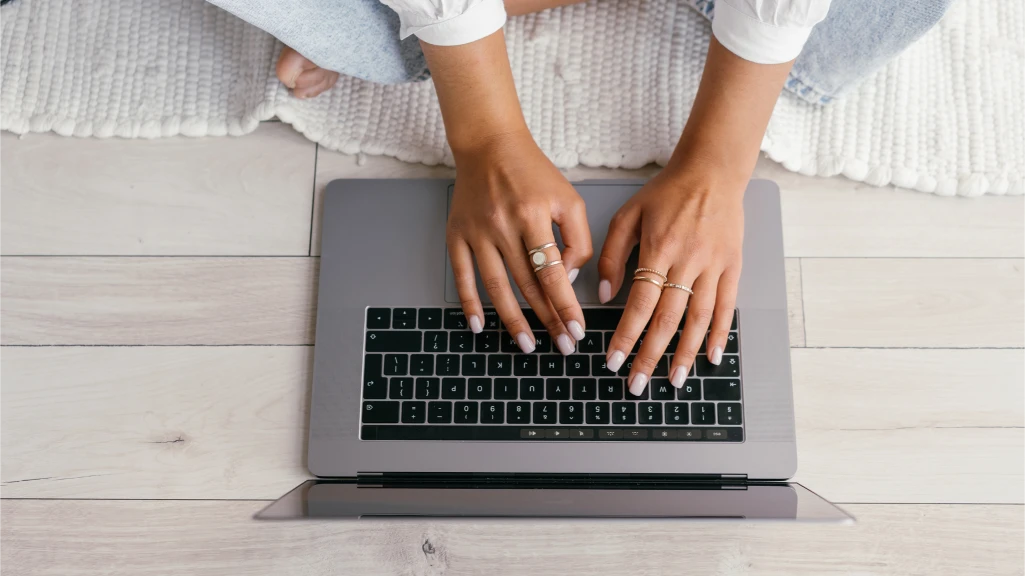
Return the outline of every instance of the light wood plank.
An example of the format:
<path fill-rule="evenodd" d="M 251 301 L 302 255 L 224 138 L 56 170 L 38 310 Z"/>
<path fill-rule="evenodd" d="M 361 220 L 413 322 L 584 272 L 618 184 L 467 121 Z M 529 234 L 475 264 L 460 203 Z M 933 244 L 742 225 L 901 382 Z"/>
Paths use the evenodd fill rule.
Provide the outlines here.
<path fill-rule="evenodd" d="M 308 255 L 315 154 L 315 145 L 285 124 L 262 124 L 255 132 L 242 138 L 173 138 L 146 140 L 66 138 L 51 134 L 33 134 L 21 137 L 6 133 L 0 135 L 2 169 L 2 241 L 4 254 L 89 255 Z"/>
<path fill-rule="evenodd" d="M 2 302 L 0 308 L 3 344 L 98 344 L 102 345 L 235 344 L 308 344 L 313 342 L 319 259 L 306 257 L 292 258 L 226 258 L 8 257 L 0 260 Z"/>
<path fill-rule="evenodd" d="M 869 575 L 1021 575 L 1022 565 L 1022 508 L 1018 506 L 883 505 L 846 506 L 860 521 L 854 526 L 728 524 L 644 522 L 432 522 L 428 521 L 350 522 L 262 522 L 249 519 L 265 502 L 69 501 L 3 501 L 3 564 L 13 575 L 122 574 L 368 574 L 646 574 L 679 573 L 681 565 L 693 574 L 794 575 L 850 574 Z"/>
<path fill-rule="evenodd" d="M 2 406 L 3 495 L 8 497 L 103 498 L 275 498 L 307 474 L 303 464 L 310 347 L 57 347 L 0 349 L 4 395 Z M 1019 370 L 1013 367 L 1019 351 L 948 350 L 799 350 L 793 356 L 801 481 L 829 499 L 845 502 L 1021 502 L 1023 438 Z M 958 376 L 974 369 L 977 395 L 962 396 L 966 386 Z M 869 383 L 863 371 L 846 369 L 860 365 L 880 366 L 879 374 Z"/>
<path fill-rule="evenodd" d="M 1025 343 L 1025 275 L 1021 259 L 802 259 L 803 295 L 807 346 L 843 347 L 1022 347 Z"/>
<path fill-rule="evenodd" d="M 803 347 L 805 343 L 801 269 L 800 259 L 789 259 L 785 259 L 785 268 L 787 291 L 787 299 L 790 346 L 795 347 Z"/>

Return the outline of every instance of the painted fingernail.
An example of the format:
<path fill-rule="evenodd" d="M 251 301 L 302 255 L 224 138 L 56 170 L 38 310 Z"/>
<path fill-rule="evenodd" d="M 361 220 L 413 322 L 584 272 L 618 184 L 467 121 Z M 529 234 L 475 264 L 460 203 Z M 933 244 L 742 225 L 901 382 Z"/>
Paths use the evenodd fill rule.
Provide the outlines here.
<path fill-rule="evenodd" d="M 671 380 L 672 385 L 677 388 L 682 388 L 686 379 L 688 369 L 684 367 L 677 367 L 674 371 Z"/>
<path fill-rule="evenodd" d="M 579 273 L 579 269 L 578 268 L 574 268 L 568 272 L 568 279 L 571 284 L 575 281 Z"/>
<path fill-rule="evenodd" d="M 477 315 L 473 315 L 469 317 L 469 323 L 471 331 L 475 334 L 480 333 L 483 331 L 481 319 Z"/>
<path fill-rule="evenodd" d="M 610 281 L 606 280 L 602 280 L 599 284 L 599 288 L 598 293 L 600 303 L 604 304 L 611 300 L 611 285 Z"/>
<path fill-rule="evenodd" d="M 625 359 L 625 354 L 619 350 L 613 352 L 609 358 L 607 359 L 606 366 L 608 370 L 614 372 L 618 371 L 621 367 Z"/>
<path fill-rule="evenodd" d="M 575 345 L 569 336 L 564 334 L 558 336 L 557 341 L 557 345 L 560 351 L 564 356 L 568 356 L 574 353 L 575 349 Z"/>
<path fill-rule="evenodd" d="M 524 353 L 532 353 L 536 347 L 534 339 L 529 336 L 525 333 L 521 333 L 516 336 L 516 341 L 519 346 Z"/>
<path fill-rule="evenodd" d="M 717 346 L 713 348 L 710 354 L 709 359 L 711 363 L 718 366 L 722 360 L 723 350 L 721 346 Z"/>
<path fill-rule="evenodd" d="M 576 320 L 572 320 L 567 323 L 567 327 L 572 335 L 575 339 L 580 340 L 584 339 L 585 335 L 584 331 L 580 324 Z"/>
<path fill-rule="evenodd" d="M 643 392 L 649 378 L 644 374 L 638 372 L 633 378 L 630 383 L 629 392 L 635 396 L 639 396 Z"/>

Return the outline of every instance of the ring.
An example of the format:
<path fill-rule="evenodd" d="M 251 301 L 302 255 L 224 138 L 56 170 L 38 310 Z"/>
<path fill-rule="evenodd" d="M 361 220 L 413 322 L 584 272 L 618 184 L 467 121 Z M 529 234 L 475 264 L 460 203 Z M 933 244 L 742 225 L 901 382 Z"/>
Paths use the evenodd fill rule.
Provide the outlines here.
<path fill-rule="evenodd" d="M 692 295 L 694 294 L 691 288 L 682 285 L 669 282 L 665 282 L 665 287 L 669 287 L 679 289 L 684 291 Z"/>
<path fill-rule="evenodd" d="M 641 275 L 636 275 L 633 277 L 633 281 L 637 281 L 640 280 L 649 282 L 655 285 L 661 289 L 663 289 L 663 283 L 650 277 Z"/>
<path fill-rule="evenodd" d="M 660 277 L 664 280 L 668 280 L 668 277 L 664 274 L 653 269 L 649 268 L 640 267 L 635 269 L 635 276 L 639 272 L 647 272 L 655 274 Z"/>
<path fill-rule="evenodd" d="M 527 254 L 535 268 L 536 271 L 546 266 L 547 260 L 547 256 L 544 251 L 545 249 L 557 246 L 556 242 L 550 242 L 530 250 Z"/>
<path fill-rule="evenodd" d="M 553 260 L 555 261 L 547 262 L 543 263 L 534 267 L 534 273 L 538 272 L 543 269 L 555 266 L 560 265 L 564 262 L 561 260 Z"/>

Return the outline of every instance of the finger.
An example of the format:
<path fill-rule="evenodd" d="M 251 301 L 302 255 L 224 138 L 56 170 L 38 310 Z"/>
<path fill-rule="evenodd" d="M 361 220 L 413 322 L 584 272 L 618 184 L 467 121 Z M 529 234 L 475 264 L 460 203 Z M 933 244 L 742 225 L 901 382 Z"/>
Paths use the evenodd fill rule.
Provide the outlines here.
<path fill-rule="evenodd" d="M 557 246 L 552 246 L 532 255 L 528 261 L 531 269 L 552 307 L 573 338 L 578 341 L 584 338 L 584 321 L 583 314 L 570 282 L 565 262 L 561 265 L 547 265 L 562 258 Z M 528 251 L 554 241 L 550 231 L 550 222 L 538 223 L 524 231 L 524 243 Z M 544 268 L 536 270 L 540 261 L 532 260 L 539 257 L 543 253 Z"/>
<path fill-rule="evenodd" d="M 509 283 L 505 263 L 499 250 L 493 245 L 489 243 L 481 243 L 474 247 L 475 252 L 483 283 L 499 316 L 504 324 L 506 331 L 513 335 L 518 345 L 524 353 L 533 352 L 536 346 L 534 337 L 527 321 Z"/>
<path fill-rule="evenodd" d="M 614 295 L 618 293 L 623 283 L 625 266 L 631 252 L 638 241 L 638 231 L 640 223 L 640 212 L 629 209 L 622 209 L 611 219 L 608 234 L 604 243 L 598 263 L 599 279 L 599 301 L 604 304 L 611 300 Z"/>
<path fill-rule="evenodd" d="M 734 315 L 739 272 L 728 268 L 719 278 L 717 288 L 717 295 L 706 349 L 707 357 L 712 364 L 717 365 L 721 363 L 723 354 L 726 347 Z"/>
<path fill-rule="evenodd" d="M 568 327 L 564 325 L 560 316 L 550 301 L 542 282 L 542 277 L 534 272 L 522 243 L 514 246 L 508 246 L 503 252 L 510 271 L 525 299 L 550 333 L 560 352 L 567 356 L 575 351 L 575 341 L 571 338 Z M 545 281 L 562 284 L 572 293 L 564 268 L 560 264 L 541 270 L 552 273 Z M 545 251 L 549 261 L 554 261 L 558 254 L 557 248 L 553 247 Z M 582 331 L 582 313 L 576 305 L 580 324 L 576 327 Z M 551 236 L 546 240 L 532 245 L 532 248 L 551 242 Z M 568 316 L 573 321 L 577 321 L 575 316 Z"/>
<path fill-rule="evenodd" d="M 640 273 L 640 275 L 654 280 L 658 283 L 644 280 L 633 280 L 624 313 L 610 342 L 610 349 L 606 357 L 606 364 L 609 370 L 616 371 L 621 367 L 627 355 L 633 348 L 652 315 L 662 294 L 661 286 L 663 279 L 651 273 Z M 631 393 L 638 395 L 643 391 L 647 384 L 649 376 L 643 372 L 635 372 L 629 381 L 629 388 Z M 642 266 L 662 271 L 669 267 L 666 262 L 653 261 L 647 257 L 646 250 L 642 248 L 640 260 Z"/>
<path fill-rule="evenodd" d="M 447 242 L 457 290 L 462 308 L 468 324 L 474 333 L 480 333 L 483 328 L 483 308 L 480 302 L 476 286 L 476 281 L 474 272 L 473 255 L 469 246 L 461 237 L 450 236 Z"/>
<path fill-rule="evenodd" d="M 629 381 L 633 382 L 636 374 L 643 374 L 649 381 L 662 358 L 669 344 L 680 329 L 680 323 L 688 301 L 689 294 L 683 290 L 667 287 L 662 292 L 649 324 L 641 346 L 633 362 Z"/>
<path fill-rule="evenodd" d="M 590 259 L 593 254 L 592 241 L 586 215 L 586 205 L 578 196 L 578 200 L 568 207 L 558 207 L 552 211 L 552 218 L 558 226 L 564 245 L 561 256 L 564 262 L 570 284 L 574 282 L 579 272 L 580 267 Z"/>
<path fill-rule="evenodd" d="M 716 273 L 705 272 L 698 277 L 692 286 L 694 294 L 690 296 L 684 325 L 679 344 L 673 358 L 673 369 L 671 373 L 674 385 L 678 382 L 681 386 L 693 367 L 695 358 L 704 340 L 715 303 L 717 282 L 720 274 Z"/>

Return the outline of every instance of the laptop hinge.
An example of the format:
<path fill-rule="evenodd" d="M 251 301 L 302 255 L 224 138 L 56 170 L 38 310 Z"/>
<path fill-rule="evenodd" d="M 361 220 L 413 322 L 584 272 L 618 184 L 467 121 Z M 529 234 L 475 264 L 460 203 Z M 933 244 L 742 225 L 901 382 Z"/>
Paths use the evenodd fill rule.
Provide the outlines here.
<path fill-rule="evenodd" d="M 597 488 L 604 487 L 612 488 L 709 487 L 737 486 L 747 483 L 747 474 L 598 474 L 594 473 L 568 474 L 540 473 L 471 473 L 361 472 L 356 475 L 356 484 L 368 486 L 403 487 L 479 488 L 488 487 L 528 488 L 581 487 Z"/>

